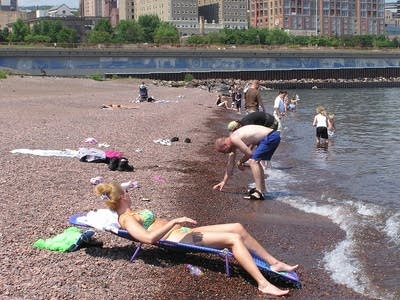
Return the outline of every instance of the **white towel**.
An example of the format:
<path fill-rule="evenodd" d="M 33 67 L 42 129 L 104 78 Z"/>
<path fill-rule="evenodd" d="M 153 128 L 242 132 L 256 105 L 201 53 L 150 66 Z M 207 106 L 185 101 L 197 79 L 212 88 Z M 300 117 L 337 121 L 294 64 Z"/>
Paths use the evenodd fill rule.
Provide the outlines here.
<path fill-rule="evenodd" d="M 88 225 L 97 229 L 100 230 L 114 231 L 116 229 L 118 230 L 120 227 L 118 221 L 118 213 L 114 212 L 109 209 L 99 209 L 97 210 L 88 212 L 85 216 L 78 217 L 77 220 L 79 222 Z"/>

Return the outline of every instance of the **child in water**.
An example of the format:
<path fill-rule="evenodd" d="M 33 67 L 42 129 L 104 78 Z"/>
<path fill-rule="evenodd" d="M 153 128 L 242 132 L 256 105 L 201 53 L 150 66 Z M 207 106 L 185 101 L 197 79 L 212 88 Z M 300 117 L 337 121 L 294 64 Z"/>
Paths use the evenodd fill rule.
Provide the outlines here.
<path fill-rule="evenodd" d="M 336 128 L 335 125 L 335 114 L 331 113 L 328 114 L 327 123 L 328 135 L 329 137 L 333 137 L 335 133 Z"/>
<path fill-rule="evenodd" d="M 317 146 L 325 146 L 327 145 L 328 137 L 328 131 L 327 129 L 328 125 L 325 108 L 322 106 L 317 106 L 316 110 L 316 114 L 314 118 L 313 124 L 316 128 L 316 138 Z"/>

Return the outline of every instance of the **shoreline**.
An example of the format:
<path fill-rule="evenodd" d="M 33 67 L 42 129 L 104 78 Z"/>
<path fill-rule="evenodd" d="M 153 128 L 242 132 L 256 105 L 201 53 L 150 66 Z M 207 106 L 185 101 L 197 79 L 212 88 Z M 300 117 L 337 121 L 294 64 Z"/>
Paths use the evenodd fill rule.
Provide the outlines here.
<path fill-rule="evenodd" d="M 133 204 L 155 209 L 160 216 L 171 218 L 185 215 L 196 218 L 202 224 L 241 221 L 272 254 L 290 263 L 300 263 L 298 273 L 303 284 L 303 290 L 292 290 L 290 299 L 370 299 L 334 283 L 320 265 L 322 254 L 343 239 L 343 232 L 327 218 L 301 212 L 279 201 L 249 202 L 242 200 L 239 192 L 252 177 L 248 174 L 236 173 L 226 192 L 213 191 L 212 187 L 222 176 L 226 157 L 213 151 L 214 138 L 226 134 L 225 127 L 232 115 L 214 106 L 216 94 L 199 89 L 173 88 L 150 85 L 150 95 L 169 102 L 161 103 L 141 103 L 133 104 L 137 109 L 101 110 L 100 105 L 111 103 L 126 103 L 135 97 L 139 80 L 128 80 L 97 82 L 90 79 L 26 78 L 13 77 L 0 81 L 2 89 L 0 113 L 7 116 L 2 123 L 3 128 L 7 128 L 2 146 L 3 154 L 0 160 L 3 167 L 1 182 L 6 187 L 1 208 L 3 215 L 0 257 L 3 262 L 0 271 L 7 281 L 0 284 L 0 295 L 10 298 L 80 298 L 84 299 L 103 298 L 126 299 L 132 297 L 136 299 L 254 299 L 262 296 L 252 280 L 242 271 L 236 271 L 230 279 L 223 274 L 223 260 L 208 255 L 171 252 L 147 245 L 135 263 L 127 262 L 132 250 L 129 242 L 102 232 L 95 234 L 104 244 L 103 248 L 88 248 L 65 254 L 31 248 L 31 243 L 36 239 L 53 235 L 68 226 L 67 218 L 74 213 L 103 207 L 94 196 L 88 179 L 98 175 L 121 182 L 133 179 L 140 181 L 140 189 L 132 191 Z M 72 159 L 9 154 L 10 150 L 17 148 L 57 149 L 82 146 L 81 140 L 92 135 L 102 142 L 107 142 L 125 153 L 135 168 L 134 173 L 112 172 L 102 165 L 82 163 Z M 185 263 L 197 264 L 206 274 L 201 277 L 193 277 L 185 271 Z M 152 139 L 179 136 L 180 140 L 169 147 L 155 144 Z M 166 179 L 164 184 L 157 183 L 152 179 L 156 174 Z M 182 142 L 187 136 L 193 143 L 187 144 Z M 145 197 L 150 198 L 150 202 L 140 200 Z"/>

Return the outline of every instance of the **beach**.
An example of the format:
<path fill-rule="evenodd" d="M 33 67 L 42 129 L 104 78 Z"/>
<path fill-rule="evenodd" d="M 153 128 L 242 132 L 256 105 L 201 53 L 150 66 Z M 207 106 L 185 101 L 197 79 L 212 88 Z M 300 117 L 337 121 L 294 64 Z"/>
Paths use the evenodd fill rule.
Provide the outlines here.
<path fill-rule="evenodd" d="M 140 80 L 126 79 L 101 81 L 79 78 L 12 76 L 0 81 L 1 147 L 1 166 L 0 181 L 2 186 L 0 252 L 1 264 L 0 297 L 11 299 L 244 299 L 260 299 L 266 297 L 258 292 L 254 281 L 243 271 L 237 271 L 229 278 L 225 275 L 223 260 L 207 254 L 189 254 L 164 250 L 148 245 L 135 262 L 128 262 L 133 250 L 131 242 L 104 232 L 96 232 L 96 238 L 104 243 L 103 247 L 84 248 L 68 254 L 36 249 L 31 246 L 37 239 L 55 236 L 69 226 L 68 219 L 73 214 L 105 207 L 94 194 L 89 179 L 100 175 L 107 181 L 125 182 L 131 180 L 138 180 L 140 187 L 130 191 L 134 207 L 153 209 L 159 217 L 171 218 L 185 216 L 195 219 L 201 225 L 240 221 L 276 257 L 290 264 L 299 264 L 298 274 L 303 284 L 303 289 L 291 290 L 289 299 L 369 299 L 345 287 L 335 283 L 324 269 L 321 262 L 324 253 L 333 249 L 335 245 L 344 239 L 345 233 L 327 218 L 313 214 L 307 214 L 278 201 L 249 202 L 242 199 L 242 195 L 252 178 L 249 171 L 238 172 L 223 192 L 212 190 L 212 186 L 222 179 L 227 156 L 216 152 L 213 147 L 215 138 L 226 134 L 226 123 L 239 115 L 215 106 L 216 94 L 200 88 L 182 88 L 165 87 L 146 79 L 150 95 L 159 101 L 155 103 L 130 103 L 137 97 Z M 76 158 L 39 156 L 9 153 L 15 149 L 65 150 L 91 146 L 83 142 L 90 137 L 110 145 L 109 149 L 124 152 L 135 172 L 110 171 L 105 164 L 85 163 Z M 199 266 L 205 274 L 200 277 L 191 276 L 184 266 L 189 263 Z M 178 137 L 179 141 L 167 146 L 153 141 Z M 104 104 L 128 105 L 132 108 L 101 109 Z M 183 142 L 188 137 L 191 143 Z M 289 146 L 283 142 L 280 147 Z"/>

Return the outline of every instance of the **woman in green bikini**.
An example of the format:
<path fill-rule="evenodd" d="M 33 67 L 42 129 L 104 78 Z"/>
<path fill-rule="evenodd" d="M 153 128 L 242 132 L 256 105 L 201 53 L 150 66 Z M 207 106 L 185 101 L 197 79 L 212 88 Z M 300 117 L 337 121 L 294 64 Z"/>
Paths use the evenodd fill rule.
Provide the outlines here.
<path fill-rule="evenodd" d="M 149 210 L 136 211 L 131 209 L 131 200 L 128 194 L 119 184 L 113 183 L 103 183 L 95 186 L 95 192 L 105 200 L 108 207 L 117 212 L 119 225 L 124 229 L 134 238 L 143 243 L 152 244 L 162 239 L 176 242 L 231 249 L 235 258 L 244 269 L 256 280 L 259 290 L 264 293 L 277 296 L 281 296 L 287 294 L 290 290 L 281 290 L 267 281 L 254 262 L 250 253 L 250 250 L 261 257 L 270 264 L 273 271 L 294 271 L 298 266 L 296 265 L 292 266 L 278 260 L 266 251 L 244 228 L 240 223 L 222 224 L 197 227 L 185 227 L 181 224 L 186 224 L 197 225 L 196 221 L 187 217 L 176 218 L 171 220 L 156 218 L 153 212 Z"/>

